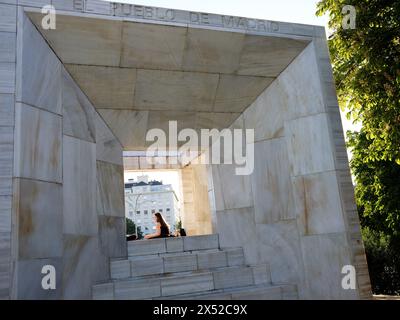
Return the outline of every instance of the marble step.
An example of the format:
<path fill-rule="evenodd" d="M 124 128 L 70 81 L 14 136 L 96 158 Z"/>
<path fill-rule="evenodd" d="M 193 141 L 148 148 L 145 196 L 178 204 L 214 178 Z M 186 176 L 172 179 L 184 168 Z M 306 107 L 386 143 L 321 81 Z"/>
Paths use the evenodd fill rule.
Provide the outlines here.
<path fill-rule="evenodd" d="M 213 235 L 192 236 L 188 237 L 166 238 L 159 239 L 141 240 L 134 241 L 128 242 L 128 256 L 138 256 L 159 254 L 168 253 L 182 252 L 215 249 L 219 249 L 219 241 L 218 234 L 211 234 Z"/>
<path fill-rule="evenodd" d="M 188 251 L 172 253 L 161 253 L 153 255 L 136 256 L 132 256 L 127 259 L 113 260 L 110 263 L 111 279 L 121 279 L 151 275 L 155 275 L 190 271 L 203 270 L 235 266 L 243 266 L 245 263 L 243 248 L 230 248 L 228 249 L 213 249 L 194 251 Z"/>
<path fill-rule="evenodd" d="M 146 276 L 121 280 L 115 280 L 112 282 L 95 285 L 93 287 L 92 295 L 93 299 L 121 299 L 125 300 L 132 299 L 150 299 L 187 294 L 200 293 L 211 293 L 212 291 L 230 289 L 241 287 L 246 287 L 263 284 L 270 284 L 270 278 L 268 274 L 268 268 L 265 266 L 256 266 L 252 267 L 241 266 L 237 267 L 228 267 L 207 271 L 201 271 L 183 272 L 176 274 L 157 276 Z M 265 276 L 260 276 L 261 271 L 265 272 Z"/>
<path fill-rule="evenodd" d="M 298 300 L 297 286 L 293 285 L 279 285 L 263 284 L 261 285 L 256 285 L 244 287 L 216 290 L 206 293 L 201 293 L 187 294 L 155 298 L 152 300 Z"/>

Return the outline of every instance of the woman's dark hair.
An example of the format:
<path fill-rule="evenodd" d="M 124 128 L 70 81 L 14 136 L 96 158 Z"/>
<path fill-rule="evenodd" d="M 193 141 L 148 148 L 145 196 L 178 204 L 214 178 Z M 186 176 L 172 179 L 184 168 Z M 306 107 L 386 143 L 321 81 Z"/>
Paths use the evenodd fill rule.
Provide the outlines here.
<path fill-rule="evenodd" d="M 156 221 L 162 225 L 160 226 L 168 229 L 169 232 L 169 226 L 165 221 L 162 215 L 160 214 L 162 213 L 157 212 L 156 214 L 155 212 Z"/>

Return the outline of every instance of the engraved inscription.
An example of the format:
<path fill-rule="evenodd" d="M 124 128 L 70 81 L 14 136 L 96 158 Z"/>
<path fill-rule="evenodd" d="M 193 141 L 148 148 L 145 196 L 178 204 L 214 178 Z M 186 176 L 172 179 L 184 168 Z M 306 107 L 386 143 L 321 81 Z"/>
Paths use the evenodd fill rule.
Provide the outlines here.
<path fill-rule="evenodd" d="M 109 3 L 109 10 L 105 10 L 104 6 L 87 6 L 89 0 L 74 0 L 74 10 L 84 12 L 106 13 L 114 16 L 139 19 L 144 19 L 175 22 L 189 24 L 194 24 L 217 27 L 234 29 L 249 30 L 259 32 L 279 32 L 279 23 L 265 20 L 247 18 L 232 16 L 221 15 L 196 12 L 192 12 L 170 9 L 122 3 L 112 2 Z"/>
<path fill-rule="evenodd" d="M 111 3 L 112 11 L 115 16 L 132 17 L 136 18 L 149 19 L 164 20 L 171 21 L 175 20 L 175 11 L 171 9 L 158 8 L 152 7 L 135 5 L 127 4 L 115 3 Z"/>
<path fill-rule="evenodd" d="M 209 19 L 209 15 L 205 13 L 189 12 L 190 20 L 191 23 L 195 23 L 209 25 L 210 23 Z"/>
<path fill-rule="evenodd" d="M 74 10 L 79 11 L 84 11 L 84 0 L 73 0 L 73 6 Z"/>

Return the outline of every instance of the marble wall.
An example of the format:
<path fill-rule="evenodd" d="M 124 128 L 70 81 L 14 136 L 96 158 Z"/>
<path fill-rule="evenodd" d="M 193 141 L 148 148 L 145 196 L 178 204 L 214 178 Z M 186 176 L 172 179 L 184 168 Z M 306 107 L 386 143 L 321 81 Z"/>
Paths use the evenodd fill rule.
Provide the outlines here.
<path fill-rule="evenodd" d="M 13 177 L 14 133 L 15 85 L 16 59 L 16 44 L 17 30 L 16 25 L 17 19 L 16 0 L 0 0 L 0 300 L 10 298 L 13 272 L 11 252 L 12 218 L 13 188 L 12 175 Z"/>
<path fill-rule="evenodd" d="M 181 185 L 183 198 L 183 205 L 181 208 L 181 217 L 183 226 L 189 236 L 211 234 L 213 230 L 212 226 L 210 210 L 210 205 L 208 187 L 208 179 L 206 166 L 201 164 L 192 164 L 180 170 Z"/>
<path fill-rule="evenodd" d="M 355 205 L 340 117 L 325 38 L 314 38 L 314 40 L 242 114 L 230 127 L 255 129 L 255 171 L 249 176 L 236 176 L 232 165 L 213 165 L 209 167 L 210 179 L 211 218 L 219 233 L 222 246 L 242 246 L 248 263 L 270 263 L 272 283 L 294 283 L 298 285 L 300 298 L 339 299 L 369 298 L 371 294 L 368 273 Z M 357 290 L 343 290 L 341 286 L 342 275 L 341 270 L 344 265 L 354 265 L 357 271 Z"/>
<path fill-rule="evenodd" d="M 60 61 L 24 13 L 20 11 L 18 15 L 18 56 L 15 113 L 15 134 L 6 134 L 7 129 L 0 128 L 0 143 L 7 141 L 14 150 L 13 172 L 4 170 L 4 176 L 14 176 L 13 189 L 2 178 L 1 193 L 13 195 L 14 226 L 13 235 L 13 261 L 16 267 L 12 297 L 20 299 L 83 299 L 91 297 L 91 285 L 109 278 L 109 258 L 123 257 L 127 255 L 125 235 L 125 216 L 124 212 L 122 147 L 91 103 L 66 70 Z M 0 282 L 3 286 L 3 254 L 7 249 L 6 235 L 11 232 L 11 223 L 4 213 L 11 208 L 10 199 L 0 206 L 0 235 L 2 239 L 0 250 Z M 51 263 L 56 269 L 56 290 L 45 290 L 41 289 L 42 267 Z M 13 95 L 0 96 L 0 102 L 5 105 L 12 103 Z M 11 117 L 13 113 L 5 108 L 3 113 Z"/>

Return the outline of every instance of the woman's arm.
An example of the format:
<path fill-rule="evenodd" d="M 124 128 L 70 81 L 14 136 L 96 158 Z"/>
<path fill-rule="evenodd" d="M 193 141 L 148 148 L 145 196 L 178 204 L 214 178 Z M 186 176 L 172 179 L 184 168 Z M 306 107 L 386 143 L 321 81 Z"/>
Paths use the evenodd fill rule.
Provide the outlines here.
<path fill-rule="evenodd" d="M 156 228 L 156 232 L 152 234 L 149 234 L 144 237 L 145 239 L 149 239 L 157 237 L 161 235 L 161 224 L 159 223 L 157 223 Z"/>

